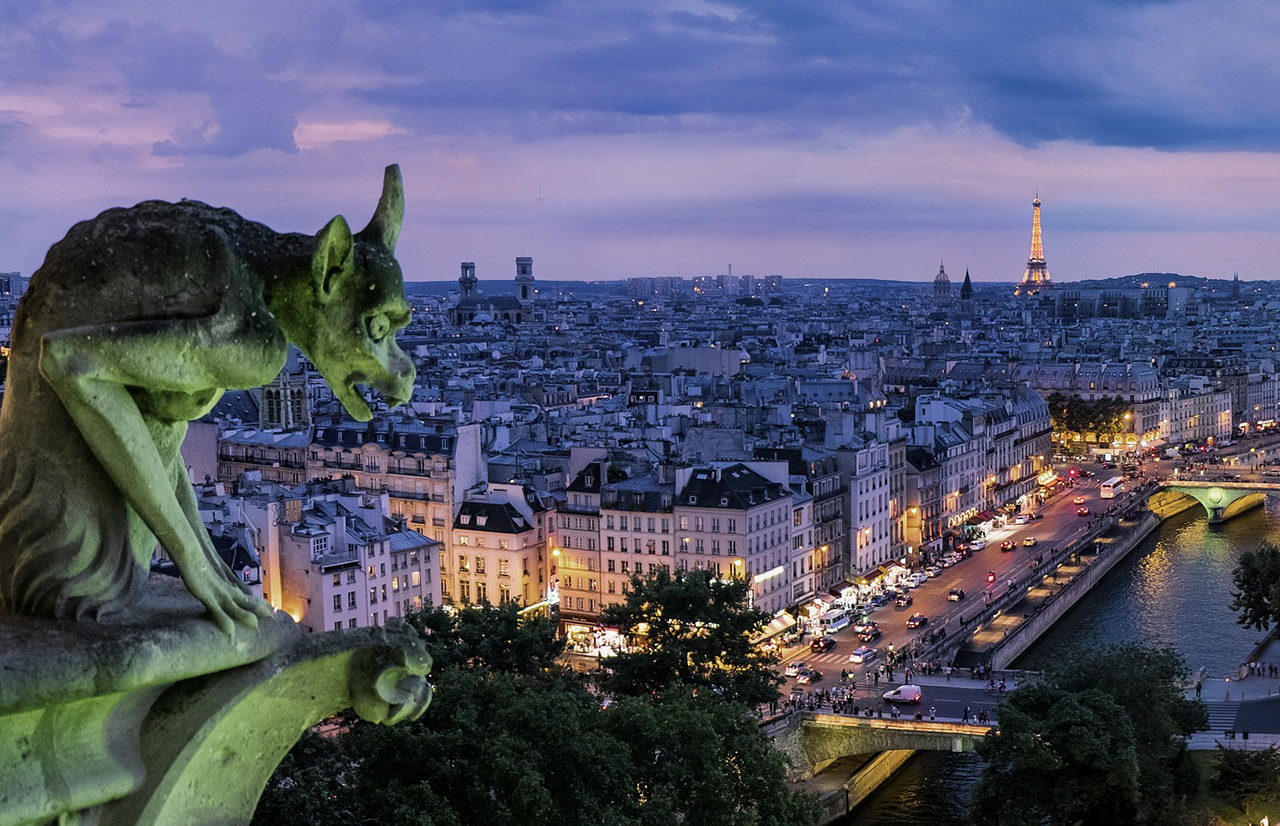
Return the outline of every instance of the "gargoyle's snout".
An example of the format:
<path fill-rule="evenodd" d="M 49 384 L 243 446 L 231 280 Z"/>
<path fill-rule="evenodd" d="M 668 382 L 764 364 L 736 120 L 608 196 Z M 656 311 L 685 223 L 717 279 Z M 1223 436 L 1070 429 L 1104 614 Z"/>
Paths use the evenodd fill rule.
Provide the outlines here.
<path fill-rule="evenodd" d="M 387 379 L 378 386 L 390 407 L 396 407 L 407 403 L 412 397 L 416 372 L 413 362 L 401 351 L 397 347 L 395 352 L 391 355 Z"/>

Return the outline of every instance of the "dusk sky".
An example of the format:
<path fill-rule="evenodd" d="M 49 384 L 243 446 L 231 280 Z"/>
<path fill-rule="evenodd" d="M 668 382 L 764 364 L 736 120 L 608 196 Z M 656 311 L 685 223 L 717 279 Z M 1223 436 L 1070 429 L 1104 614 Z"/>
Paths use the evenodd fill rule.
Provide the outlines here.
<path fill-rule="evenodd" d="M 1280 5 L 1273 2 L 1081 2 L 856 0 L 725 3 L 696 0 L 381 0 L 277 3 L 261 0 L 5 0 L 0 7 L 0 269 L 31 273 L 70 225 L 112 206 L 186 197 L 226 206 L 281 231 L 315 232 L 337 212 L 362 227 L 376 203 L 383 165 L 399 162 L 406 180 L 407 217 L 397 252 L 408 280 L 454 279 L 461 261 L 475 261 L 481 281 L 512 278 L 515 256 L 532 255 L 539 279 L 586 279 L 738 273 L 931 280 L 941 258 L 956 282 L 968 266 L 975 281 L 1016 281 L 1029 253 L 1032 198 L 1040 192 L 1047 264 L 1057 282 L 1156 270 L 1245 280 L 1280 277 Z"/>

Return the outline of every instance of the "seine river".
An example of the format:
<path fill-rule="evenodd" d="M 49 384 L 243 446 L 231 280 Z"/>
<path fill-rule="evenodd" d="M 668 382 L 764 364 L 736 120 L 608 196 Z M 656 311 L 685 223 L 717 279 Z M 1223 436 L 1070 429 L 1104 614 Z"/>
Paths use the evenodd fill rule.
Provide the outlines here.
<path fill-rule="evenodd" d="M 1221 678 L 1235 672 L 1264 634 L 1239 627 L 1229 606 L 1231 599 L 1231 574 L 1239 554 L 1266 539 L 1280 543 L 1280 502 L 1268 498 L 1267 503 L 1218 526 L 1209 526 L 1198 507 L 1163 523 L 1014 665 L 1033 670 L 1068 653 L 1074 645 L 1103 645 L 1134 642 L 1172 647 L 1184 656 L 1191 671 L 1205 667 L 1210 678 Z M 971 791 L 983 768 L 976 756 L 945 753 L 921 753 L 863 806 L 840 822 L 846 826 L 922 826 L 963 822 Z"/>

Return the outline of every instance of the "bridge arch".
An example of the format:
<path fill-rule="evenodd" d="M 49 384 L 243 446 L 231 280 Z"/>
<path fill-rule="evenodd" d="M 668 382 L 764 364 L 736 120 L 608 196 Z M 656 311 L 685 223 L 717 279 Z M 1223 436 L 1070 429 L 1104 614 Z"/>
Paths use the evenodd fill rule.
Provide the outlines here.
<path fill-rule="evenodd" d="M 1210 524 L 1221 523 L 1245 511 L 1262 504 L 1268 496 L 1280 495 L 1280 485 L 1252 483 L 1181 481 L 1162 482 L 1161 490 L 1152 496 L 1147 505 L 1154 511 L 1160 514 L 1163 508 L 1169 508 L 1180 498 L 1189 497 L 1198 502 L 1205 510 Z"/>

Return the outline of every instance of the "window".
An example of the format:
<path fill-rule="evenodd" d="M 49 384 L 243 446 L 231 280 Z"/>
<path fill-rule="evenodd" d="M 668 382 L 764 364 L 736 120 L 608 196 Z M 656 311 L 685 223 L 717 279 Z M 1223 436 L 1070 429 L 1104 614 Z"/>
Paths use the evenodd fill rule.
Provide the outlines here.
<path fill-rule="evenodd" d="M 321 555 L 327 552 L 328 548 L 328 535 L 320 535 L 312 538 L 312 553 L 316 555 Z"/>
<path fill-rule="evenodd" d="M 621 563 L 621 573 L 625 574 L 629 573 L 629 561 L 623 560 Z"/>
<path fill-rule="evenodd" d="M 720 519 L 712 517 L 710 521 L 711 525 L 710 532 L 716 533 L 720 532 Z"/>
<path fill-rule="evenodd" d="M 393 577 L 392 584 L 392 591 L 395 592 L 399 590 L 399 577 Z"/>
<path fill-rule="evenodd" d="M 499 560 L 499 576 L 509 576 L 509 559 L 504 557 Z"/>
<path fill-rule="evenodd" d="M 484 574 L 486 570 L 486 558 L 478 556 L 475 559 L 475 572 L 478 574 Z"/>
<path fill-rule="evenodd" d="M 730 533 L 736 533 L 737 529 L 736 524 L 736 519 L 730 518 L 727 521 L 727 531 Z"/>
<path fill-rule="evenodd" d="M 387 590 L 387 584 L 383 584 L 381 587 L 381 598 L 384 602 L 388 599 Z"/>
<path fill-rule="evenodd" d="M 377 603 L 377 590 L 376 586 L 374 586 L 369 588 L 369 597 L 371 605 Z"/>
<path fill-rule="evenodd" d="M 347 571 L 347 575 L 346 580 L 348 584 L 354 584 L 356 580 L 354 569 Z"/>
<path fill-rule="evenodd" d="M 607 570 L 610 574 L 615 572 L 615 562 L 612 558 L 607 561 Z"/>
<path fill-rule="evenodd" d="M 419 571 L 413 571 L 411 574 L 411 584 L 416 587 L 420 585 L 421 577 Z"/>
<path fill-rule="evenodd" d="M 486 538 L 482 536 L 476 538 L 476 543 L 475 543 L 477 547 L 486 547 Z"/>
<path fill-rule="evenodd" d="M 662 548 L 662 555 L 670 555 L 670 544 L 669 540 L 662 540 L 661 544 Z"/>
<path fill-rule="evenodd" d="M 510 586 L 504 584 L 499 586 L 499 599 L 500 603 L 511 602 Z"/>
<path fill-rule="evenodd" d="M 458 560 L 459 562 L 459 572 L 467 572 L 470 570 L 469 565 L 469 561 L 468 557 L 464 556 L 459 556 Z"/>
<path fill-rule="evenodd" d="M 347 606 L 349 609 L 353 609 L 357 607 L 356 602 L 356 591 L 347 591 Z"/>
<path fill-rule="evenodd" d="M 598 590 L 598 581 L 595 579 L 589 579 L 589 584 L 588 591 L 594 591 Z"/>
<path fill-rule="evenodd" d="M 341 593 L 335 593 L 333 596 L 333 607 L 335 611 L 340 611 L 342 607 Z"/>
<path fill-rule="evenodd" d="M 606 540 L 607 545 L 606 546 L 607 551 L 615 551 L 615 540 L 613 536 L 609 536 Z"/>
<path fill-rule="evenodd" d="M 354 616 L 348 620 L 348 628 L 357 628 L 357 620 Z"/>
<path fill-rule="evenodd" d="M 458 535 L 458 544 L 464 546 L 469 545 L 469 538 L 465 535 Z"/>
<path fill-rule="evenodd" d="M 460 598 L 463 603 L 470 603 L 470 583 L 465 581 L 459 583 L 459 592 Z"/>
<path fill-rule="evenodd" d="M 337 621 L 335 622 L 334 623 L 334 630 L 340 630 L 342 627 L 342 623 L 341 621 Z"/>
<path fill-rule="evenodd" d="M 608 593 L 612 594 L 616 593 L 616 584 L 614 580 L 608 580 Z"/>
<path fill-rule="evenodd" d="M 336 572 L 333 576 L 332 581 L 334 586 L 340 585 L 341 574 Z"/>
<path fill-rule="evenodd" d="M 385 563 L 380 563 L 380 576 L 385 576 L 387 572 Z"/>
<path fill-rule="evenodd" d="M 487 583 L 483 581 L 478 581 L 476 584 L 476 597 L 478 602 L 487 600 Z"/>

